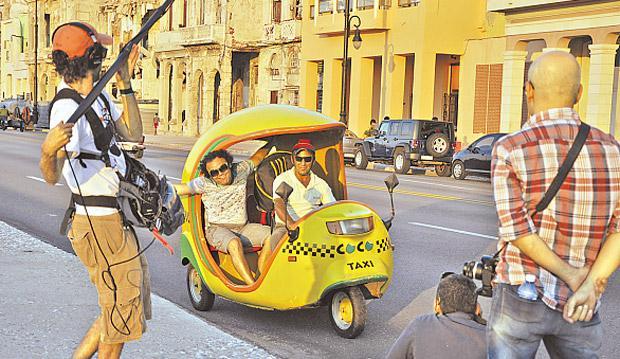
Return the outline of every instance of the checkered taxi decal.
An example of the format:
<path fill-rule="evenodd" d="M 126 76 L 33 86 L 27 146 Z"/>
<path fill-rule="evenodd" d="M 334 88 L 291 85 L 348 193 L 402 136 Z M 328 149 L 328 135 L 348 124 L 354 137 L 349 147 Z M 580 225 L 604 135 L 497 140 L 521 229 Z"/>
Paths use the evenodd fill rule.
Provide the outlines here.
<path fill-rule="evenodd" d="M 386 251 L 391 248 L 391 246 L 387 238 L 384 238 L 376 241 L 377 249 L 377 253 L 380 253 Z"/>
<path fill-rule="evenodd" d="M 311 243 L 301 243 L 296 241 L 292 243 L 288 242 L 282 250 L 283 253 L 294 254 L 298 255 L 302 254 L 305 256 L 321 257 L 324 258 L 328 257 L 330 258 L 334 258 L 336 253 L 336 245 L 331 245 L 329 246 L 325 244 Z"/>

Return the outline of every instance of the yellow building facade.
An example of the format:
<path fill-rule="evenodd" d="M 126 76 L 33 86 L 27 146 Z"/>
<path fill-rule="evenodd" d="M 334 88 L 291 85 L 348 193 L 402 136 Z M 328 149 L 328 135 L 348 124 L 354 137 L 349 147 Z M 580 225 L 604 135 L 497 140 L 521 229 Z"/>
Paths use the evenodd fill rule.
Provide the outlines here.
<path fill-rule="evenodd" d="M 385 116 L 392 118 L 419 118 L 455 122 L 458 140 L 466 145 L 486 133 L 515 131 L 528 115 L 523 96 L 523 85 L 529 63 L 544 51 L 560 48 L 575 54 L 583 69 L 584 97 L 577 108 L 585 120 L 612 133 L 620 131 L 615 123 L 618 118 L 618 27 L 620 23 L 620 1 L 552 1 L 464 0 L 447 1 L 435 0 L 405 0 L 389 1 L 351 0 L 351 15 L 360 16 L 362 43 L 358 51 L 349 42 L 348 126 L 359 135 L 368 127 L 370 119 L 380 120 Z M 334 118 L 339 118 L 343 51 L 344 1 L 306 1 L 302 32 L 302 75 L 301 106 L 320 111 Z"/>

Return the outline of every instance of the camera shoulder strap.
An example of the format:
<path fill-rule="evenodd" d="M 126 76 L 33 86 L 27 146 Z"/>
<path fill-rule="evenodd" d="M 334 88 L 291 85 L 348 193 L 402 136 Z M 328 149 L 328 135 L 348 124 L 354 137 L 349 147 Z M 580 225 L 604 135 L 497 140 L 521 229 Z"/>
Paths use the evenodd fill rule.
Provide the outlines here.
<path fill-rule="evenodd" d="M 556 176 L 540 201 L 536 206 L 535 211 L 533 215 L 540 213 L 546 209 L 554 197 L 555 197 L 562 185 L 572 168 L 587 138 L 591 128 L 588 124 L 581 122 L 577 136 Z"/>
<path fill-rule="evenodd" d="M 543 197 L 536 206 L 532 217 L 539 213 L 543 212 L 547 208 L 551 201 L 557 194 L 562 185 L 572 168 L 582 148 L 585 143 L 590 132 L 591 128 L 588 124 L 581 122 L 576 138 L 559 170 Z M 507 246 L 508 242 L 505 242 L 501 249 L 496 252 L 493 257 L 497 257 Z"/>

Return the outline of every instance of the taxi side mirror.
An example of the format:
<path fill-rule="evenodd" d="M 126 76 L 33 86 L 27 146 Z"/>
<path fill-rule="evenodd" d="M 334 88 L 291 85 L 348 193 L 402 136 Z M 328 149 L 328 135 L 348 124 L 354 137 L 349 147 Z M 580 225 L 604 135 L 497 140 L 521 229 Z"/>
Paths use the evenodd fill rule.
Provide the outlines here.
<path fill-rule="evenodd" d="M 389 175 L 384 181 L 387 187 L 389 193 L 392 193 L 394 189 L 395 188 L 399 185 L 399 181 L 396 175 L 394 174 Z"/>
<path fill-rule="evenodd" d="M 288 199 L 293 191 L 293 189 L 291 186 L 284 182 L 282 182 L 278 187 L 275 192 L 278 196 L 280 196 L 287 203 Z"/>

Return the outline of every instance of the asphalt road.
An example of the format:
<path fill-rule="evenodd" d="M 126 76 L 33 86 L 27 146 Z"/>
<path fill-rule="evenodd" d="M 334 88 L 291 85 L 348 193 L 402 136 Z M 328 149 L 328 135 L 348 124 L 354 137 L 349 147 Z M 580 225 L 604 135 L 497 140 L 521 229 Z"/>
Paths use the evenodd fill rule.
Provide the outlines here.
<path fill-rule="evenodd" d="M 214 310 L 205 313 L 195 311 L 189 302 L 185 280 L 186 268 L 182 266 L 177 256 L 171 256 L 161 247 L 156 245 L 147 252 L 151 270 L 153 290 L 158 294 L 225 330 L 265 348 L 274 354 L 284 357 L 382 358 L 405 325 L 417 315 L 430 312 L 437 281 L 443 271 L 460 271 L 464 262 L 475 259 L 494 250 L 497 219 L 494 211 L 492 194 L 489 181 L 482 179 L 458 181 L 452 179 L 417 175 L 399 176 L 401 184 L 395 195 L 397 216 L 390 232 L 395 245 L 394 260 L 395 268 L 391 287 L 383 298 L 368 303 L 368 318 L 365 331 L 355 340 L 341 339 L 331 328 L 326 308 L 281 312 L 270 312 L 247 307 L 217 298 Z M 62 184 L 51 186 L 41 182 L 38 166 L 40 144 L 44 138 L 42 133 L 0 132 L 0 220 L 40 238 L 68 252 L 72 252 L 68 239 L 58 233 L 58 227 L 69 199 L 69 190 Z M 382 182 L 388 173 L 376 171 L 361 171 L 347 167 L 347 180 L 350 198 L 370 204 L 382 215 L 389 212 L 389 199 Z M 148 148 L 143 161 L 152 169 L 160 170 L 174 180 L 180 178 L 187 152 Z M 620 295 L 619 279 L 611 280 L 602 308 L 606 338 L 613 338 L 619 333 Z M 605 339 L 602 352 L 603 357 L 616 358 L 620 345 L 611 339 Z M 138 230 L 141 241 L 145 244 L 150 238 L 147 231 Z M 178 233 L 168 239 L 178 253 Z M 483 299 L 483 308 L 488 308 L 488 301 Z"/>

